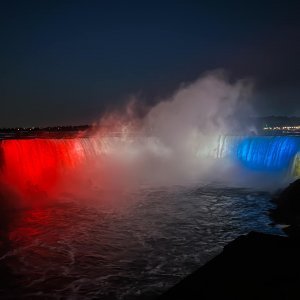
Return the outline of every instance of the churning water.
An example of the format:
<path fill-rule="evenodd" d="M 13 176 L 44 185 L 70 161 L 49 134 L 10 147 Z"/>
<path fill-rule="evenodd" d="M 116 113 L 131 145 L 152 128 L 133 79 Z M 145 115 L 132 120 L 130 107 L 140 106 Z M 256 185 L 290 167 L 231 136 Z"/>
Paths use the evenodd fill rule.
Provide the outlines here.
<path fill-rule="evenodd" d="M 131 191 L 111 194 L 94 187 L 95 200 L 80 198 L 74 194 L 64 195 L 59 202 L 29 209 L 24 209 L 9 213 L 2 206 L 0 273 L 1 277 L 0 299 L 153 299 L 206 262 L 220 251 L 224 245 L 239 235 L 254 230 L 273 233 L 280 233 L 279 229 L 271 226 L 267 213 L 271 206 L 269 193 L 237 188 L 230 188 L 215 184 L 178 186 L 159 187 L 143 186 Z"/>

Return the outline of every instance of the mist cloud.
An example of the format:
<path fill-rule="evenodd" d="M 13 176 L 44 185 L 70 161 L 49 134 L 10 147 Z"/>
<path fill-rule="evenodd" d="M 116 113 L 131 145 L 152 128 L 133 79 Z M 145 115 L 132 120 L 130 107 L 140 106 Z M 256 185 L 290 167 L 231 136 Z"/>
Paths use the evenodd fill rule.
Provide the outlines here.
<path fill-rule="evenodd" d="M 194 82 L 187 84 L 182 84 L 172 96 L 160 102 L 148 110 L 147 114 L 142 118 L 136 117 L 135 108 L 132 101 L 123 113 L 113 113 L 106 116 L 100 121 L 95 138 L 106 139 L 106 149 L 110 149 L 106 153 L 112 161 L 121 162 L 122 167 L 128 170 L 126 178 L 134 177 L 140 180 L 145 179 L 163 184 L 167 182 L 196 180 L 208 172 L 212 168 L 216 149 L 220 135 L 247 132 L 247 125 L 244 121 L 252 112 L 250 101 L 252 83 L 248 80 L 238 80 L 232 83 L 223 71 L 213 71 L 205 74 Z M 107 137 L 111 132 L 118 133 L 118 138 Z"/>

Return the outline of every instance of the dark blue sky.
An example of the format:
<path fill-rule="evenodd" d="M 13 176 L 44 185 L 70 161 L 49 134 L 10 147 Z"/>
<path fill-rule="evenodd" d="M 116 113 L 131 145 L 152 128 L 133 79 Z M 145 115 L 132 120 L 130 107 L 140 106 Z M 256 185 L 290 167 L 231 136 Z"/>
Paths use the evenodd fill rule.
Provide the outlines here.
<path fill-rule="evenodd" d="M 260 115 L 279 114 L 300 115 L 299 36 L 299 7 L 296 2 L 280 1 L 163 1 L 73 1 L 37 1 L 0 1 L 0 71 L 0 95 L 1 99 L 0 126 L 19 126 L 69 124 L 87 123 L 98 118 L 103 111 L 125 102 L 128 97 L 133 94 L 139 95 L 144 102 L 151 104 L 178 87 L 181 82 L 187 82 L 195 79 L 204 71 L 219 68 L 225 68 L 233 78 L 252 77 L 256 83 L 255 107 Z"/>

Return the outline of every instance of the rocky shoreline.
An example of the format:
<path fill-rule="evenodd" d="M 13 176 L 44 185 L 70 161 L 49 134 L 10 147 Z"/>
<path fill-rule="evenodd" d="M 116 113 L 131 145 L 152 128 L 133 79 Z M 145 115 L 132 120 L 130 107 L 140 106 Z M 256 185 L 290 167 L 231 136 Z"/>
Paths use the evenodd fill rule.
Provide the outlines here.
<path fill-rule="evenodd" d="M 287 225 L 283 230 L 289 237 L 294 238 L 300 238 L 300 178 L 292 183 L 276 197 L 275 196 L 273 200 L 277 207 L 271 211 L 270 216 L 273 221 L 278 224 L 285 224 Z"/>
<path fill-rule="evenodd" d="M 184 279 L 161 296 L 160 295 L 159 300 L 184 299 L 229 299 L 233 300 L 274 299 L 300 299 L 300 179 L 291 184 L 273 200 L 278 206 L 270 212 L 270 216 L 275 223 L 288 225 L 283 229 L 288 236 L 279 236 L 255 232 L 251 232 L 247 235 L 241 236 L 227 245 L 221 253 L 195 272 Z"/>

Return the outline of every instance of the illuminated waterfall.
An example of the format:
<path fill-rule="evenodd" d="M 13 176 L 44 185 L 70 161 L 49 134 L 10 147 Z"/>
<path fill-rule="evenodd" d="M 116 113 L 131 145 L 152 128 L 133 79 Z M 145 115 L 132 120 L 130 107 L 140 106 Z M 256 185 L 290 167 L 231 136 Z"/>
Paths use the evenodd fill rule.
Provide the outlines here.
<path fill-rule="evenodd" d="M 154 151 L 159 151 L 155 139 L 142 139 L 131 137 L 101 136 L 96 136 L 92 137 L 81 138 L 49 139 L 13 139 L 0 141 L 0 181 L 12 187 L 24 196 L 30 196 L 37 191 L 43 191 L 48 195 L 55 191 L 64 178 L 75 174 L 85 176 L 85 171 L 102 170 L 98 174 L 103 174 L 103 177 L 108 177 L 109 166 L 115 166 L 122 161 L 122 158 L 126 156 L 129 161 L 137 156 L 139 151 L 143 151 L 141 145 Z"/>
<path fill-rule="evenodd" d="M 114 163 L 125 162 L 121 159 L 125 157 L 128 168 L 134 168 L 134 163 L 148 158 L 159 157 L 164 160 L 169 158 L 170 149 L 166 148 L 154 137 L 131 137 L 127 138 L 117 137 L 99 136 L 97 137 L 61 139 L 26 139 L 4 140 L 0 141 L 0 176 L 2 182 L 13 187 L 23 195 L 31 195 L 33 191 L 40 190 L 50 194 L 61 182 L 63 178 L 67 178 L 71 174 L 81 174 L 84 167 L 91 169 L 101 166 L 104 178 L 108 176 L 107 172 Z M 267 136 L 221 136 L 218 142 L 217 148 L 213 147 L 217 164 L 222 164 L 222 160 L 229 160 L 247 170 L 253 170 L 259 172 L 267 172 L 288 174 L 294 177 L 300 177 L 300 137 L 282 136 L 271 137 Z M 181 153 L 176 162 L 185 161 Z M 201 169 L 201 162 L 204 158 L 199 155 L 199 169 Z M 203 146 L 209 147 L 209 143 Z M 104 165 L 108 166 L 104 171 Z M 156 154 L 153 156 L 148 154 Z"/>
<path fill-rule="evenodd" d="M 62 177 L 66 175 L 72 170 L 84 164 L 85 162 L 94 160 L 100 154 L 105 155 L 109 150 L 110 144 L 114 138 L 108 140 L 104 138 L 100 139 L 86 138 L 77 138 L 73 139 L 26 139 L 4 140 L 0 141 L 1 178 L 6 184 L 10 184 L 23 194 L 31 193 L 33 189 L 37 189 L 50 192 L 56 187 Z"/>
<path fill-rule="evenodd" d="M 295 157 L 293 165 L 292 174 L 295 177 L 299 178 L 300 176 L 300 151 Z"/>
<path fill-rule="evenodd" d="M 217 158 L 227 158 L 238 163 L 247 169 L 260 171 L 281 172 L 289 172 L 295 176 L 299 176 L 299 164 L 300 142 L 300 137 L 282 136 L 224 136 L 220 138 L 217 154 Z"/>

